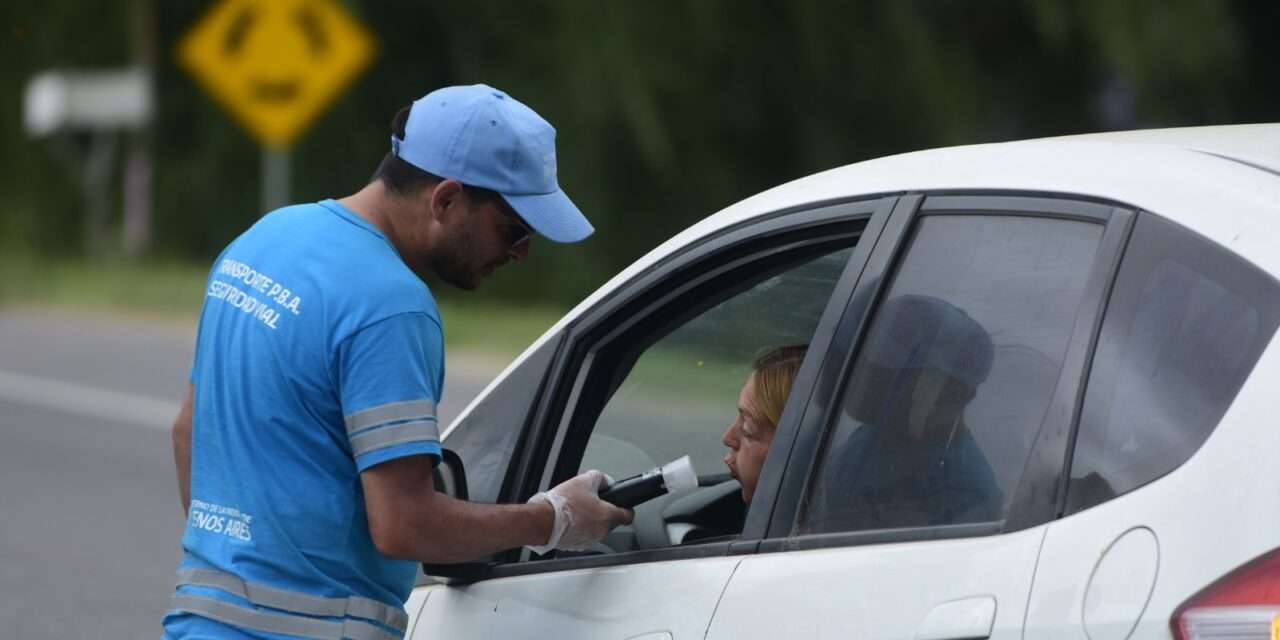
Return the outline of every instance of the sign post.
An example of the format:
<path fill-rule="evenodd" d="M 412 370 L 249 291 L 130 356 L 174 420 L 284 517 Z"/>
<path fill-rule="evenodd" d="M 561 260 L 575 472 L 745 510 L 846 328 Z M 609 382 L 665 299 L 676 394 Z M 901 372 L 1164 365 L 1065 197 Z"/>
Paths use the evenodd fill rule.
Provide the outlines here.
<path fill-rule="evenodd" d="M 181 40 L 176 50 L 179 63 L 263 145 L 262 170 L 262 201 L 265 212 L 287 203 L 289 197 L 290 147 L 336 97 L 342 94 L 371 61 L 377 46 L 373 36 L 333 0 L 220 0 Z"/>
<path fill-rule="evenodd" d="M 291 154 L 286 150 L 282 150 L 264 146 L 262 153 L 261 180 L 262 184 L 261 197 L 261 211 L 265 213 L 288 204 L 291 167 Z"/>

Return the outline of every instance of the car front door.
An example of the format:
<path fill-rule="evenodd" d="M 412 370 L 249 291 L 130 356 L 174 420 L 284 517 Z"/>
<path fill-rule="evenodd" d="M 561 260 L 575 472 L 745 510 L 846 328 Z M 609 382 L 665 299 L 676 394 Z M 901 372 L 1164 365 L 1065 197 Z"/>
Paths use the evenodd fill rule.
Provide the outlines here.
<path fill-rule="evenodd" d="M 888 197 L 782 212 L 730 227 L 695 242 L 618 289 L 565 328 L 539 380 L 528 379 L 512 393 L 539 389 L 519 437 L 486 435 L 492 424 L 466 424 L 486 417 L 484 407 L 502 407 L 505 382 L 485 396 L 445 441 L 463 455 L 470 483 L 497 488 L 496 501 L 519 501 L 587 468 L 597 468 L 620 479 L 688 454 L 699 474 L 700 488 L 684 494 L 667 496 L 637 507 L 634 525 L 621 527 L 592 552 L 536 555 L 527 550 L 502 554 L 490 566 L 461 571 L 428 566 L 427 575 L 453 574 L 453 582 L 422 587 L 414 599 L 425 599 L 412 638 L 606 638 L 649 640 L 704 637 L 719 598 L 742 557 L 738 553 L 760 539 L 764 529 L 742 530 L 747 507 L 723 463 L 722 434 L 736 416 L 738 396 L 753 356 L 770 347 L 807 343 L 810 352 L 794 385 L 797 390 L 810 387 L 854 286 L 896 199 Z M 780 436 L 795 428 L 797 411 L 789 404 L 776 429 Z M 486 460 L 483 479 L 475 477 L 471 459 Z M 502 465 L 488 443 L 510 453 Z M 767 501 L 756 499 L 749 508 L 770 510 Z"/>
<path fill-rule="evenodd" d="M 902 639 L 1019 638 L 1046 525 L 1054 516 L 1063 464 L 1084 368 L 1132 213 L 1122 208 L 1062 198 L 965 195 L 903 197 L 859 282 L 790 444 L 787 464 L 774 470 L 772 513 L 750 515 L 768 519 L 767 533 L 732 576 L 707 635 L 713 639 L 797 637 Z"/>

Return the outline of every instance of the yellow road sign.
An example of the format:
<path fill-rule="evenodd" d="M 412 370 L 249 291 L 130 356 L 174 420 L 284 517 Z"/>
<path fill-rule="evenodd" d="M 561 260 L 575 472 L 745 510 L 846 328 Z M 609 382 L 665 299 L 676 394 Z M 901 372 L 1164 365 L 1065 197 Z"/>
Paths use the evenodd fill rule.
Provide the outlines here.
<path fill-rule="evenodd" d="M 200 84 L 241 121 L 265 146 L 287 148 L 371 61 L 377 45 L 372 35 L 333 0 L 221 0 L 184 36 L 176 51 L 180 62 Z"/>

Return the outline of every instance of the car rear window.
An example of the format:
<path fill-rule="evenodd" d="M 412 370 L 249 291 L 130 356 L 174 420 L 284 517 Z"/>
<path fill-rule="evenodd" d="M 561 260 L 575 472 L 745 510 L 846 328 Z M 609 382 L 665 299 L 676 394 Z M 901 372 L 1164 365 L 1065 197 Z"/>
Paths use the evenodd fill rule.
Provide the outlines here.
<path fill-rule="evenodd" d="M 1280 287 L 1267 274 L 1216 245 L 1172 223 L 1149 214 L 1140 215 L 1115 283 L 1090 373 L 1074 451 L 1066 512 L 1071 513 L 1094 506 L 1159 478 L 1188 460 L 1215 429 L 1278 326 Z"/>

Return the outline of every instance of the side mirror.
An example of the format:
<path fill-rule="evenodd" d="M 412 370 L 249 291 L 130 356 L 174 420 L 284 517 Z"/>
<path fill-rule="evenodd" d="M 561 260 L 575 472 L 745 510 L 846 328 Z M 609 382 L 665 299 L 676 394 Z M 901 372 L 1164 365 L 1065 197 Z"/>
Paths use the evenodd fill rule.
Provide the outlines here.
<path fill-rule="evenodd" d="M 457 499 L 468 500 L 468 493 L 464 465 L 457 453 L 449 449 L 443 449 L 441 461 L 435 467 L 433 473 L 434 486 L 436 490 Z"/>
<path fill-rule="evenodd" d="M 468 500 L 468 492 L 464 466 L 459 454 L 449 449 L 443 449 L 441 459 L 436 465 L 433 472 L 433 481 L 435 490 L 460 500 Z M 490 561 L 447 564 L 426 563 L 422 565 L 423 574 L 428 578 L 447 584 L 467 584 L 483 578 L 495 563 Z"/>

